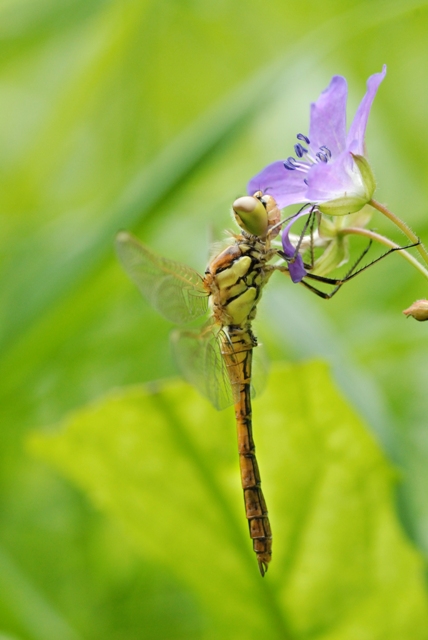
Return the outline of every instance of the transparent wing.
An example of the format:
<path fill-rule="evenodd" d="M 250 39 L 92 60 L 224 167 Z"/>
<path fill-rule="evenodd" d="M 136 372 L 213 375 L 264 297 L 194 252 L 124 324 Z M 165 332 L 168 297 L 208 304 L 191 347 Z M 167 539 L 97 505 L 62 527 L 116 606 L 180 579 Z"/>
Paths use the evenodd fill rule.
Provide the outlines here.
<path fill-rule="evenodd" d="M 185 379 L 213 404 L 216 409 L 221 410 L 233 404 L 239 400 L 239 388 L 230 383 L 230 377 L 234 378 L 233 352 L 228 349 L 229 357 L 229 369 L 222 354 L 222 342 L 225 338 L 223 331 L 210 321 L 201 331 L 188 331 L 174 330 L 171 335 L 171 341 L 175 360 Z M 251 386 L 251 397 L 261 394 L 265 387 L 268 369 L 268 360 L 265 351 L 262 347 L 253 348 L 253 372 Z M 235 371 L 239 369 L 238 364 Z"/>
<path fill-rule="evenodd" d="M 191 384 L 204 396 L 209 399 L 216 409 L 220 410 L 235 403 L 237 399 L 234 394 L 230 381 L 227 367 L 221 352 L 221 331 L 210 322 L 203 328 L 202 332 L 192 331 L 182 331 L 176 330 L 171 333 L 171 340 L 175 359 L 185 379 Z"/>
<path fill-rule="evenodd" d="M 130 277 L 157 311 L 167 319 L 177 324 L 185 324 L 205 314 L 208 306 L 208 294 L 204 287 L 202 277 L 195 271 L 189 267 L 154 254 L 133 236 L 126 232 L 120 232 L 116 238 L 116 249 L 121 263 Z"/>
<path fill-rule="evenodd" d="M 263 344 L 260 344 L 253 349 L 253 366 L 251 390 L 251 398 L 259 397 L 263 392 L 266 386 L 269 370 L 269 358 Z"/>

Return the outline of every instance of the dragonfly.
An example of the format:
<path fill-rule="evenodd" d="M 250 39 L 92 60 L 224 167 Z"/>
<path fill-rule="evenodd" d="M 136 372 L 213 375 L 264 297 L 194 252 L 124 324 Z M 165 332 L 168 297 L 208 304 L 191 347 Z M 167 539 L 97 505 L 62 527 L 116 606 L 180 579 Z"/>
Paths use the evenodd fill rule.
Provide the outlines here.
<path fill-rule="evenodd" d="M 289 275 L 289 264 L 295 257 L 288 257 L 272 243 L 286 220 L 281 222 L 281 213 L 273 197 L 258 191 L 254 195 L 238 198 L 233 204 L 234 217 L 240 229 L 240 233 L 231 233 L 231 242 L 211 259 L 203 276 L 190 267 L 154 253 L 130 233 L 121 230 L 116 237 L 116 248 L 119 259 L 125 270 L 154 308 L 169 321 L 182 326 L 209 313 L 209 318 L 200 330 L 175 330 L 172 334 L 172 344 L 176 360 L 185 378 L 199 390 L 219 410 L 234 404 L 237 433 L 240 474 L 249 533 L 261 575 L 265 575 L 272 557 L 272 533 L 265 499 L 263 493 L 252 428 L 253 352 L 258 345 L 252 326 L 263 290 L 274 272 L 279 271 Z M 335 280 L 308 273 L 306 277 L 334 285 L 332 292 L 328 293 L 319 290 L 307 282 L 301 282 L 312 291 L 324 298 L 331 298 L 343 284 L 365 268 L 356 270 L 362 256 L 342 280 Z"/>

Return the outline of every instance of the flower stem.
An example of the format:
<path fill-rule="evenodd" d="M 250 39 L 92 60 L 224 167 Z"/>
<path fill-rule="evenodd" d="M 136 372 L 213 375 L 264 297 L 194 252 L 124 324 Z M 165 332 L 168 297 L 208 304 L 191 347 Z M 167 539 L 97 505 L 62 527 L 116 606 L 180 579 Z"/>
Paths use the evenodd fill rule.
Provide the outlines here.
<path fill-rule="evenodd" d="M 387 238 L 373 231 L 367 229 L 356 227 L 349 227 L 341 230 L 341 234 L 346 235 L 351 234 L 364 236 L 376 241 L 390 248 L 399 249 L 401 246 Z M 428 279 L 428 270 L 417 260 L 409 253 L 404 249 L 402 249 L 397 252 L 417 269 L 423 275 Z"/>
<path fill-rule="evenodd" d="M 407 224 L 390 211 L 387 207 L 372 199 L 369 202 L 370 205 L 379 211 L 392 221 L 395 225 L 399 227 L 402 232 L 413 242 L 419 242 L 419 244 L 416 248 L 419 252 L 423 259 L 426 264 L 428 264 L 428 253 L 418 237 L 414 233 Z"/>

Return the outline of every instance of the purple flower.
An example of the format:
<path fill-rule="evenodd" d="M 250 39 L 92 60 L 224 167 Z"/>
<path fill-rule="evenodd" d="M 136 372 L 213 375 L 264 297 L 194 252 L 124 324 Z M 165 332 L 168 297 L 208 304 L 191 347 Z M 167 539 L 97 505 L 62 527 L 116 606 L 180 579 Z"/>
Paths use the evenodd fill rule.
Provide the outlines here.
<path fill-rule="evenodd" d="M 367 82 L 367 91 L 358 108 L 348 133 L 346 135 L 346 118 L 347 84 L 343 76 L 334 76 L 328 87 L 311 106 L 309 137 L 299 133 L 294 148 L 296 157 L 290 157 L 285 160 L 272 163 L 251 179 L 247 191 L 251 194 L 258 190 L 266 191 L 275 198 L 279 208 L 305 202 L 316 204 L 321 212 L 333 215 L 343 215 L 360 210 L 372 197 L 375 187 L 375 182 L 369 164 L 364 156 L 365 152 L 364 138 L 370 109 L 378 88 L 387 73 L 385 64 L 382 72 L 372 75 Z"/>

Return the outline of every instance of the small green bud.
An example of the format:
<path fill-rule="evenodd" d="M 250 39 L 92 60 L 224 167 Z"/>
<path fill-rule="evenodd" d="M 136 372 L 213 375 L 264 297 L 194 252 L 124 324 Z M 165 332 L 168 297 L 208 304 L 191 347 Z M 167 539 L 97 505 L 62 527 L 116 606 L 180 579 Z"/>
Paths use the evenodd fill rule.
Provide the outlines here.
<path fill-rule="evenodd" d="M 260 200 L 252 196 L 245 196 L 237 199 L 233 204 L 234 215 L 237 223 L 242 229 L 253 235 L 265 238 L 268 226 L 268 215 L 265 207 Z"/>

